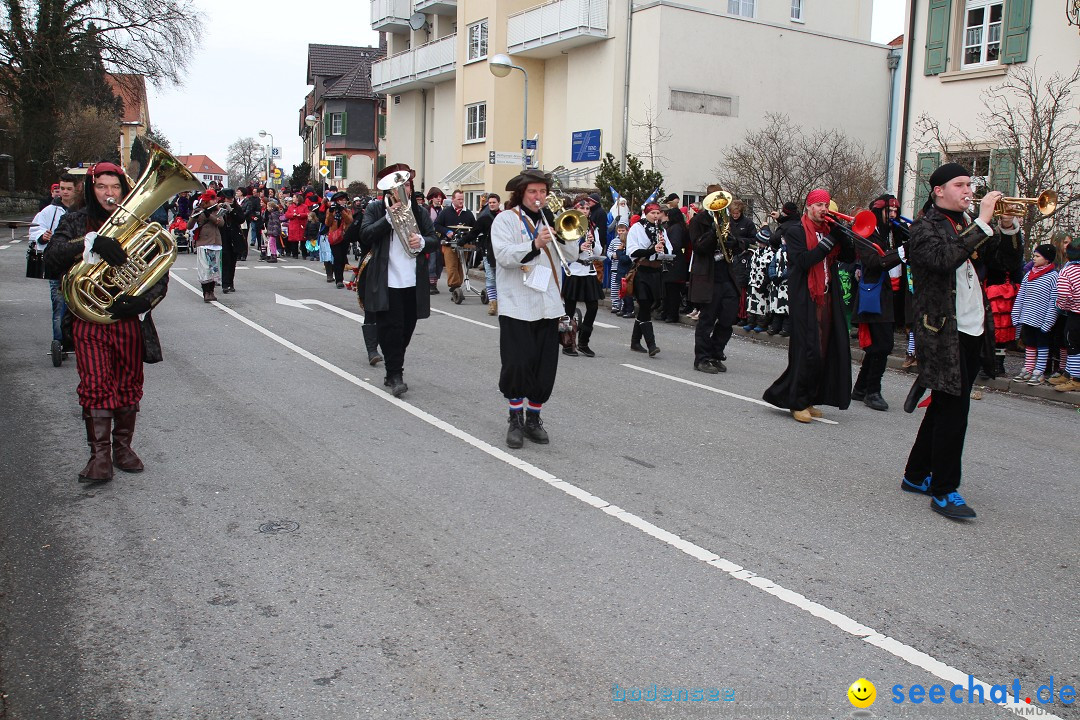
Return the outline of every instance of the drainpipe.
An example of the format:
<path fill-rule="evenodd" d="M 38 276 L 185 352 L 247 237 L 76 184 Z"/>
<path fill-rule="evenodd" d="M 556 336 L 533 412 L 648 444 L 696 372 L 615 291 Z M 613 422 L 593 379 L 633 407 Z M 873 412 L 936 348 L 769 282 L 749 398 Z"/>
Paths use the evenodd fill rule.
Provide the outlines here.
<path fill-rule="evenodd" d="M 623 119 L 620 172 L 625 173 L 627 168 L 627 163 L 626 159 L 628 148 L 629 109 L 628 104 L 630 83 L 631 61 L 631 47 L 633 0 L 626 0 L 628 8 L 626 26 L 626 48 L 623 97 Z"/>
<path fill-rule="evenodd" d="M 903 205 L 905 186 L 908 141 L 909 137 L 911 80 L 914 54 L 912 45 L 914 36 L 917 0 L 909 0 L 909 26 L 905 37 L 906 55 L 905 85 L 903 103 L 903 120 L 900 137 L 901 149 L 899 160 L 899 177 L 896 196 L 901 199 L 901 205 Z M 917 199 L 913 199 L 912 213 L 914 216 L 917 206 Z"/>
<path fill-rule="evenodd" d="M 426 133 L 427 105 L 426 88 L 421 88 L 422 104 L 422 136 L 420 158 L 420 166 L 419 171 L 421 176 L 420 189 L 425 191 L 426 187 L 426 150 L 427 140 Z"/>
<path fill-rule="evenodd" d="M 893 133 L 897 76 L 897 70 L 901 55 L 900 51 L 892 49 L 887 58 L 887 62 L 890 73 L 890 85 L 889 106 L 887 118 L 886 139 L 886 164 L 884 180 L 886 191 L 890 191 L 889 184 L 892 176 L 891 169 L 894 153 L 894 140 Z"/>

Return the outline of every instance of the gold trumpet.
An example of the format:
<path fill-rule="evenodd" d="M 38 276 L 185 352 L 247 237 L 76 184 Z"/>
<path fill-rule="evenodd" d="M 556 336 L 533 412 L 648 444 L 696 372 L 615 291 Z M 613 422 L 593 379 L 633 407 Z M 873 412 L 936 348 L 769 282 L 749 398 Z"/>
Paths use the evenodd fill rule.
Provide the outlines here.
<path fill-rule="evenodd" d="M 1026 216 L 1030 207 L 1034 206 L 1044 217 L 1053 213 L 1057 207 L 1058 195 L 1055 190 L 1045 190 L 1037 198 L 1004 197 L 999 199 L 995 207 L 994 216 L 1016 217 L 1021 218 Z"/>

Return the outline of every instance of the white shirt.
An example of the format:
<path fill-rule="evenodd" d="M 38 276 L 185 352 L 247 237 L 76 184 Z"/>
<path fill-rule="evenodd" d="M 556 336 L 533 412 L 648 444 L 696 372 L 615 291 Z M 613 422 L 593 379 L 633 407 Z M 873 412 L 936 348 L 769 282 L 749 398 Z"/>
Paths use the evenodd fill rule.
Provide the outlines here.
<path fill-rule="evenodd" d="M 542 319 L 556 319 L 564 315 L 564 304 L 560 293 L 561 281 L 556 281 L 562 271 L 555 248 L 548 247 L 548 253 L 541 249 L 538 255 L 524 264 L 521 259 L 532 251 L 532 238 L 519 215 L 520 208 L 513 208 L 496 215 L 491 228 L 491 240 L 496 262 L 496 285 L 498 289 L 498 315 L 531 322 Z M 525 285 L 526 273 L 539 266 L 546 267 L 552 274 L 544 290 L 539 291 Z M 561 248 L 569 263 L 578 257 L 577 244 L 570 244 Z"/>
<path fill-rule="evenodd" d="M 582 242 L 581 249 L 585 255 L 601 256 L 602 251 L 602 247 L 597 237 L 598 230 L 594 230 L 591 235 L 592 243 L 589 243 L 589 238 L 584 238 Z M 577 277 L 584 276 L 591 276 L 595 277 L 596 271 L 592 263 L 585 264 L 578 262 L 572 262 L 569 264 L 570 270 L 570 274 Z"/>
<path fill-rule="evenodd" d="M 628 233 L 626 242 L 627 246 L 626 251 L 627 255 L 632 257 L 634 253 L 642 249 L 651 248 L 655 248 L 655 243 L 651 241 L 643 224 L 640 221 L 632 226 Z M 666 252 L 670 255 L 671 249 L 670 244 L 667 239 L 666 231 L 661 228 L 658 237 L 663 240 Z M 649 260 L 658 260 L 654 251 L 652 254 L 640 259 Z"/>
<path fill-rule="evenodd" d="M 972 336 L 981 336 L 985 328 L 984 323 L 985 319 L 982 292 L 979 279 L 969 258 L 956 271 L 956 307 L 957 327 L 958 331 Z"/>
<path fill-rule="evenodd" d="M 408 256 L 395 231 L 390 239 L 388 273 L 388 288 L 410 288 L 416 286 L 416 268 L 417 262 L 415 258 Z M 389 216 L 385 218 L 389 223 Z"/>
<path fill-rule="evenodd" d="M 32 220 L 33 225 L 29 228 L 29 236 L 31 240 L 35 242 L 37 251 L 44 251 L 46 243 L 41 242 L 41 237 L 46 231 L 55 232 L 60 220 L 67 211 L 66 207 L 62 205 L 54 205 L 50 204 L 41 210 Z"/>

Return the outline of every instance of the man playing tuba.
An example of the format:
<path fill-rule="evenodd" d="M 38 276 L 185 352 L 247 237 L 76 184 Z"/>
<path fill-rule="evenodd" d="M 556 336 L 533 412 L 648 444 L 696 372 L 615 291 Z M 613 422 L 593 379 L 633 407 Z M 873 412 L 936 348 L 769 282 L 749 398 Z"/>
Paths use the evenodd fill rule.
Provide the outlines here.
<path fill-rule="evenodd" d="M 138 316 L 147 312 L 166 295 L 168 273 L 141 295 L 120 294 L 108 308 L 114 322 L 109 324 L 90 322 L 70 313 L 65 316 L 71 322 L 80 381 L 77 390 L 92 456 L 79 475 L 79 482 L 104 482 L 112 479 L 114 466 L 126 472 L 141 472 L 145 466 L 131 448 L 136 416 L 143 393 L 144 335 Z M 131 190 L 122 168 L 103 161 L 89 168 L 84 190 L 85 207 L 64 215 L 46 248 L 44 260 L 49 271 L 59 277 L 64 275 L 80 260 L 92 263 L 103 261 L 114 267 L 124 265 L 129 256 L 117 239 L 95 233 L 109 218 Z"/>

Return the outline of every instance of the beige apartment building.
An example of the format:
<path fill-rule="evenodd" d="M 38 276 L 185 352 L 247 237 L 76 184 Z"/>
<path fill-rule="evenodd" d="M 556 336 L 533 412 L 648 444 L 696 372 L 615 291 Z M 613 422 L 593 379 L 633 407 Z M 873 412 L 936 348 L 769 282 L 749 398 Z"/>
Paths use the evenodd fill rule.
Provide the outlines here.
<path fill-rule="evenodd" d="M 907 13 L 910 55 L 903 116 L 906 123 L 901 146 L 900 166 L 904 213 L 911 218 L 928 196 L 927 177 L 941 162 L 956 161 L 971 167 L 978 186 L 997 189 L 1012 197 L 1017 193 L 1017 176 L 1011 148 L 1004 147 L 988 133 L 981 117 L 986 113 L 983 94 L 1005 82 L 1008 73 L 1023 69 L 1034 70 L 1043 80 L 1057 73 L 1068 77 L 1080 62 L 1080 39 L 1077 28 L 1062 9 L 1071 4 L 1055 0 L 908 0 Z M 919 118 L 930 117 L 942 128 L 944 143 L 920 134 Z M 1073 107 L 1073 122 L 1080 111 Z M 1072 21 L 1080 21 L 1075 12 Z"/>
<path fill-rule="evenodd" d="M 387 97 L 387 136 L 383 148 L 387 162 L 406 162 L 419 171 L 418 186 L 463 187 L 474 201 L 484 189 L 501 189 L 521 168 L 520 149 L 524 123 L 524 73 L 515 69 L 500 79 L 489 70 L 490 57 L 503 52 L 528 73 L 527 136 L 538 138 L 532 161 L 571 187 L 592 186 L 604 152 L 621 159 L 627 151 L 647 161 L 648 117 L 668 139 L 656 147 L 656 169 L 664 173 L 666 191 L 679 193 L 689 203 L 712 181 L 723 149 L 759 125 L 768 112 L 784 112 L 808 127 L 840 128 L 873 152 L 881 152 L 883 183 L 891 131 L 889 99 L 898 80 L 889 47 L 869 41 L 873 0 L 560 0 L 539 5 L 533 0 L 372 0 L 372 28 L 387 35 L 387 58 L 372 64 L 372 88 Z"/>

